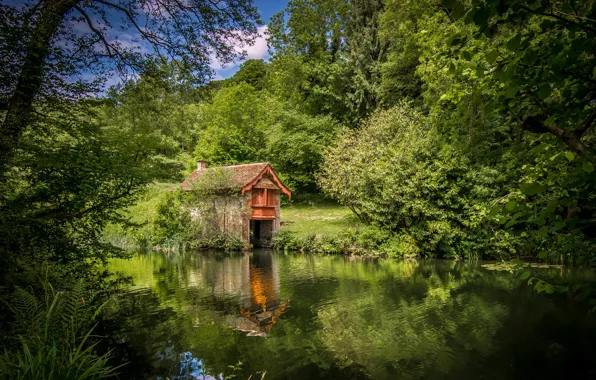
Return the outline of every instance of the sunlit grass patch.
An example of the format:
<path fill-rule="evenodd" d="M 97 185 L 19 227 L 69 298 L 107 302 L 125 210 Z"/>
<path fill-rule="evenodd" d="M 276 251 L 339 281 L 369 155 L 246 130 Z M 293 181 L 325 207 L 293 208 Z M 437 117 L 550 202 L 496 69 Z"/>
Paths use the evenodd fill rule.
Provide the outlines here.
<path fill-rule="evenodd" d="M 361 225 L 358 219 L 347 207 L 336 204 L 329 203 L 323 204 L 314 204 L 302 203 L 282 207 L 281 213 L 282 223 L 282 230 L 291 232 L 298 237 L 303 237 L 320 234 L 323 235 L 334 235 L 348 228 L 357 228 Z"/>

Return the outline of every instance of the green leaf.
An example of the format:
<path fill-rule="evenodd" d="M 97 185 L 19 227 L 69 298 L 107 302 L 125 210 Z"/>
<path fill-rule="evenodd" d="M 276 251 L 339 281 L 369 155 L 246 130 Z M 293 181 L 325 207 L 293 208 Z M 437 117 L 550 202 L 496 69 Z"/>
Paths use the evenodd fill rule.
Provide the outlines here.
<path fill-rule="evenodd" d="M 549 228 L 547 226 L 543 226 L 543 227 L 539 229 L 537 233 L 539 235 L 537 236 L 545 237 L 547 235 Z"/>
<path fill-rule="evenodd" d="M 517 206 L 518 202 L 515 200 L 511 200 L 507 202 L 506 206 L 505 206 L 508 211 L 514 211 Z"/>
<path fill-rule="evenodd" d="M 462 55 L 465 60 L 470 61 L 472 58 L 472 53 L 466 50 L 464 51 L 463 51 Z"/>
<path fill-rule="evenodd" d="M 519 278 L 521 279 L 519 280 L 524 280 L 530 277 L 530 272 L 528 271 L 526 271 L 522 273 Z"/>
<path fill-rule="evenodd" d="M 491 114 L 494 108 L 494 106 L 492 102 L 489 102 L 485 104 L 483 108 L 485 114 Z"/>
<path fill-rule="evenodd" d="M 519 223 L 519 221 L 515 220 L 509 220 L 505 225 L 505 226 L 503 227 L 508 228 Z"/>
<path fill-rule="evenodd" d="M 512 51 L 515 51 L 519 46 L 521 42 L 521 34 L 517 33 L 519 34 L 517 34 L 507 42 L 507 48 Z"/>
<path fill-rule="evenodd" d="M 545 120 L 544 124 L 548 126 L 549 126 L 553 125 L 556 120 L 557 116 L 555 115 L 553 115 L 551 116 Z"/>
<path fill-rule="evenodd" d="M 467 12 L 467 8 L 463 5 L 461 4 L 457 4 L 457 5 L 453 10 L 451 13 L 451 16 L 455 19 L 459 19 L 463 17 L 466 13 Z"/>
<path fill-rule="evenodd" d="M 584 161 L 582 165 L 582 167 L 585 172 L 590 173 L 594 171 L 594 166 L 591 162 L 587 161 Z"/>
<path fill-rule="evenodd" d="M 555 286 L 555 290 L 560 293 L 564 293 L 568 291 L 569 290 L 568 286 L 558 285 L 559 286 Z"/>
<path fill-rule="evenodd" d="M 456 6 L 458 2 L 456 1 L 458 0 L 443 0 L 443 4 L 445 7 L 450 9 Z"/>
<path fill-rule="evenodd" d="M 544 31 L 550 29 L 555 23 L 549 20 L 545 20 L 540 24 L 540 28 Z"/>
<path fill-rule="evenodd" d="M 528 49 L 524 55 L 523 60 L 524 63 L 528 65 L 532 64 L 536 59 L 537 57 L 536 51 L 532 49 Z"/>
<path fill-rule="evenodd" d="M 509 85 L 506 90 L 505 95 L 506 98 L 509 99 L 515 97 L 519 89 L 519 86 L 513 85 Z"/>
<path fill-rule="evenodd" d="M 522 184 L 520 188 L 521 192 L 526 195 L 533 196 L 542 192 L 546 189 L 543 185 L 531 183 L 525 183 L 527 184 Z"/>
<path fill-rule="evenodd" d="M 499 55 L 499 53 L 497 49 L 494 49 L 487 54 L 486 53 L 486 58 L 488 62 L 488 63 L 493 64 L 497 59 Z"/>
<path fill-rule="evenodd" d="M 489 8 L 485 6 L 476 11 L 474 15 L 473 16 L 473 20 L 476 25 L 480 27 L 485 27 L 488 22 L 490 15 L 490 8 Z"/>
<path fill-rule="evenodd" d="M 543 100 L 549 97 L 552 91 L 551 87 L 547 84 L 542 84 L 544 85 L 541 85 L 538 91 L 538 95 L 539 99 Z"/>
<path fill-rule="evenodd" d="M 477 12 L 475 8 L 473 8 L 469 11 L 468 11 L 464 19 L 464 23 L 467 24 L 471 24 L 474 20 L 475 17 L 474 17 Z"/>
<path fill-rule="evenodd" d="M 570 152 L 566 152 L 565 154 L 566 158 L 570 161 L 573 161 L 575 157 L 574 153 Z"/>

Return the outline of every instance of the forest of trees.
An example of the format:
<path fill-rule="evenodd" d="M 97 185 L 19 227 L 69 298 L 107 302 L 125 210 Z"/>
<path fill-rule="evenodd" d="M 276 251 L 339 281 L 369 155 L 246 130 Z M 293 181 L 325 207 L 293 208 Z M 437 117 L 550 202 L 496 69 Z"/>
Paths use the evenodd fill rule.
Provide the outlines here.
<path fill-rule="evenodd" d="M 226 80 L 214 80 L 209 63 L 214 56 L 223 64 L 237 60 L 237 45 L 254 42 L 261 21 L 251 0 L 209 1 L 47 0 L 0 5 L 0 178 L 0 292 L 3 296 L 35 282 L 44 265 L 51 265 L 47 280 L 69 286 L 82 278 L 98 294 L 108 289 L 108 274 L 101 265 L 113 257 L 125 257 L 128 253 L 104 241 L 105 226 L 135 227 L 126 211 L 156 182 L 180 182 L 202 158 L 212 166 L 269 161 L 299 198 L 322 195 L 349 207 L 360 220 L 396 242 L 395 257 L 411 251 L 423 257 L 508 259 L 522 257 L 579 265 L 593 263 L 596 238 L 596 1 L 586 0 L 290 0 L 284 10 L 272 17 L 267 30 L 269 60 L 245 60 L 236 74 Z M 138 35 L 135 44 L 115 38 L 120 32 Z M 4 334 L 12 324 L 0 321 Z M 113 78 L 120 78 L 117 85 L 106 87 Z"/>

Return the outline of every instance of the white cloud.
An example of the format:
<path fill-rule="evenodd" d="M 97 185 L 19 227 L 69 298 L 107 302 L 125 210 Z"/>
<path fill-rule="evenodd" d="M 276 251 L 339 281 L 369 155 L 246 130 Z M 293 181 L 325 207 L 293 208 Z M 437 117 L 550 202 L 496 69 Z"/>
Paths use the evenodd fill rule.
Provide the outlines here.
<path fill-rule="evenodd" d="M 236 52 L 239 54 L 246 52 L 245 59 L 269 59 L 266 36 L 267 26 L 265 25 L 258 28 L 259 35 L 255 40 L 253 45 L 240 45 L 235 47 Z M 243 60 L 237 59 L 233 63 L 223 66 L 216 58 L 214 54 L 210 58 L 210 68 L 216 71 L 215 79 L 224 79 L 233 75 L 238 69 Z"/>
<path fill-rule="evenodd" d="M 259 37 L 255 41 L 255 42 L 252 46 L 248 46 L 239 49 L 246 51 L 247 55 L 247 59 L 263 59 L 267 57 L 268 53 L 267 41 L 265 36 L 267 31 L 267 25 L 258 28 Z"/>

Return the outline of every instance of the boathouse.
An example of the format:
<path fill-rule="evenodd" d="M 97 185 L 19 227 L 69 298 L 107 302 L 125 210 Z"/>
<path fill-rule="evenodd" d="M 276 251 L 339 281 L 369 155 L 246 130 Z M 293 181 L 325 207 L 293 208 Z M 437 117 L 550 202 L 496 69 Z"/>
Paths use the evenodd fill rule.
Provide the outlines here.
<path fill-rule="evenodd" d="M 210 173 L 216 171 L 224 175 L 227 179 L 226 185 L 227 189 L 220 189 L 221 195 L 214 202 L 215 222 L 219 230 L 233 234 L 242 239 L 245 248 L 254 247 L 270 247 L 272 237 L 279 231 L 281 221 L 280 216 L 280 202 L 282 194 L 291 198 L 291 192 L 281 181 L 269 163 L 256 163 L 221 167 L 207 168 L 205 160 L 198 160 L 196 169 L 181 184 L 182 190 L 192 190 L 194 183 Z"/>

